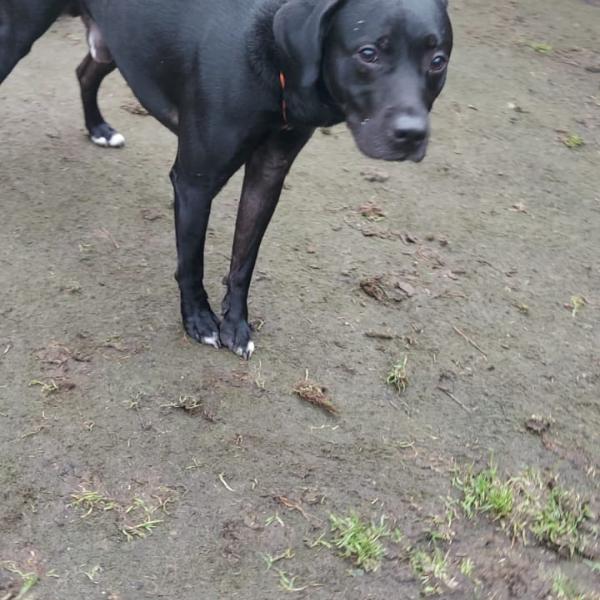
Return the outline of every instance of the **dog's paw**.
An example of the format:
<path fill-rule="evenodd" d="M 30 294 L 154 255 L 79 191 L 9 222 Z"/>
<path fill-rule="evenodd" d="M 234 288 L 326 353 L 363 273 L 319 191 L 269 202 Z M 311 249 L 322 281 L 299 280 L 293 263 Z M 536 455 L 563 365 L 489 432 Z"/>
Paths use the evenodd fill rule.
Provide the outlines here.
<path fill-rule="evenodd" d="M 243 320 L 237 321 L 231 321 L 226 318 L 222 322 L 220 328 L 220 340 L 223 346 L 227 347 L 236 354 L 246 360 L 250 359 L 254 351 L 255 347 L 254 343 L 251 339 L 251 329 L 247 322 Z"/>
<path fill-rule="evenodd" d="M 183 317 L 183 323 L 185 331 L 190 337 L 199 342 L 213 347 L 217 349 L 221 347 L 219 332 L 219 321 L 212 311 L 208 310 L 202 310 Z"/>
<path fill-rule="evenodd" d="M 90 139 L 95 144 L 102 147 L 119 148 L 125 146 L 125 140 L 124 136 L 115 130 L 109 125 L 106 123 L 102 123 L 102 124 L 92 128 L 90 132 Z"/>

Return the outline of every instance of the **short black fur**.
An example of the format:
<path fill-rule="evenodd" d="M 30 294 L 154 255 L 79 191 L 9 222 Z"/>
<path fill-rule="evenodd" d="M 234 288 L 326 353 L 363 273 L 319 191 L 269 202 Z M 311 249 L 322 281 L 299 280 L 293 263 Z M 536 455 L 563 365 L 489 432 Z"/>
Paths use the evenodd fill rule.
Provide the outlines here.
<path fill-rule="evenodd" d="M 248 318 L 248 292 L 261 241 L 277 204 L 288 170 L 316 127 L 346 121 L 361 151 L 375 159 L 420 161 L 424 157 L 429 135 L 429 110 L 443 86 L 452 44 L 452 31 L 443 0 L 177 0 L 134 0 L 108 2 L 97 0 L 45 0 L 0 0 L 0 82 L 63 11 L 82 12 L 93 47 L 78 69 L 86 123 L 92 139 L 109 141 L 117 134 L 105 121 L 97 105 L 97 93 L 103 78 L 117 67 L 144 107 L 178 137 L 178 151 L 172 170 L 181 313 L 185 330 L 193 339 L 218 347 L 222 344 L 247 359 L 254 349 Z M 204 244 L 212 200 L 230 177 L 242 166 L 246 166 L 221 319 L 212 311 L 204 286 Z M 282 97 L 286 100 L 288 123 L 282 113 Z M 280 71 L 286 79 L 284 92 L 279 83 Z M 423 41 L 428 39 L 439 40 L 435 48 Z"/>

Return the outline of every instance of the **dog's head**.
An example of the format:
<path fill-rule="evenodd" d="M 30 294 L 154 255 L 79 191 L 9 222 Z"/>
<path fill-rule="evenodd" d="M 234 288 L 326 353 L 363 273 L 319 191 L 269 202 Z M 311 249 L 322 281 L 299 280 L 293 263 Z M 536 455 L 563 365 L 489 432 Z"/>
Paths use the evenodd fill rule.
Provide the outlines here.
<path fill-rule="evenodd" d="M 346 120 L 360 150 L 369 157 L 387 160 L 422 160 L 425 155 L 429 134 L 429 113 L 445 82 L 447 67 L 452 47 L 452 31 L 444 0 L 288 0 L 275 15 L 274 30 L 277 47 L 287 81 L 286 98 L 293 117 L 308 124 L 319 125 Z"/>

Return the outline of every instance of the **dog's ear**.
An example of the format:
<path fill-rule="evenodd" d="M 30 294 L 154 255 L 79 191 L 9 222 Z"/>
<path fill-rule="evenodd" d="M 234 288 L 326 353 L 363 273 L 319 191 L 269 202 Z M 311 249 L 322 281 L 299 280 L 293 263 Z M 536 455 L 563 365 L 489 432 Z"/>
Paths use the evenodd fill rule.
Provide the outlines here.
<path fill-rule="evenodd" d="M 312 125 L 322 125 L 332 120 L 332 108 L 323 101 L 318 88 L 321 69 L 324 40 L 334 12 L 345 0 L 288 0 L 274 15 L 273 30 L 281 69 L 286 79 L 286 88 L 285 93 L 289 111 L 293 119 Z"/>

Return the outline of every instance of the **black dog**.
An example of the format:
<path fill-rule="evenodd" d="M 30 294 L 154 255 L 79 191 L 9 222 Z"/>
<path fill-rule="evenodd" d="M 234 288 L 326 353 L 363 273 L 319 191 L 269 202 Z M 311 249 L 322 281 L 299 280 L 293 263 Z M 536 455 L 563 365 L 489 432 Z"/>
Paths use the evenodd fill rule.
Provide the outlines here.
<path fill-rule="evenodd" d="M 261 241 L 277 203 L 287 172 L 317 126 L 327 126 L 346 121 L 360 150 L 370 158 L 421 161 L 425 155 L 429 132 L 429 110 L 444 85 L 453 35 L 444 0 L 118 0 L 83 0 L 79 3 L 87 23 L 90 53 L 78 69 L 88 129 L 95 140 L 110 146 L 122 141 L 104 121 L 97 107 L 96 94 L 103 77 L 117 66 L 144 107 L 179 137 L 178 153 L 171 175 L 175 196 L 175 216 L 181 310 L 185 330 L 193 339 L 216 346 L 223 345 L 248 359 L 254 349 L 247 314 L 248 289 Z M 213 197 L 243 164 L 245 172 L 221 322 L 212 312 L 203 284 L 203 259 L 205 235 Z M 0 81 L 68 3 L 64 0 L 0 0 Z"/>

